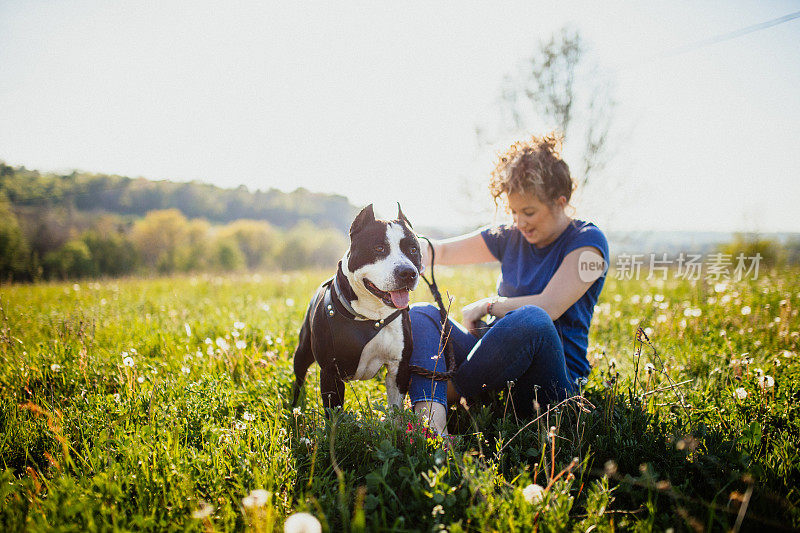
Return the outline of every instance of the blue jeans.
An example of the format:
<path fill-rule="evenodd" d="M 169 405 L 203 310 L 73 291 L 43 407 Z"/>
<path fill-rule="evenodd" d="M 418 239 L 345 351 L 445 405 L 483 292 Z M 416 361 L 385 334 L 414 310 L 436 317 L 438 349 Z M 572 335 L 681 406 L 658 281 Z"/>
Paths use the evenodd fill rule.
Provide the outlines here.
<path fill-rule="evenodd" d="M 549 403 L 555 403 L 575 392 L 575 384 L 566 365 L 562 343 L 550 317 L 542 308 L 530 305 L 514 310 L 495 322 L 480 340 L 471 334 L 461 325 L 451 320 L 452 327 L 449 341 L 452 345 L 458 369 L 451 380 L 459 395 L 474 401 L 485 391 L 504 389 L 513 381 L 512 396 L 516 413 L 521 416 L 530 416 L 534 411 L 534 399 L 543 407 Z M 410 308 L 413 342 L 411 364 L 438 371 L 446 371 L 445 353 L 439 347 L 441 331 L 439 310 L 432 304 L 417 304 Z M 447 381 L 432 381 L 412 373 L 409 390 L 410 402 L 433 401 L 446 405 Z"/>

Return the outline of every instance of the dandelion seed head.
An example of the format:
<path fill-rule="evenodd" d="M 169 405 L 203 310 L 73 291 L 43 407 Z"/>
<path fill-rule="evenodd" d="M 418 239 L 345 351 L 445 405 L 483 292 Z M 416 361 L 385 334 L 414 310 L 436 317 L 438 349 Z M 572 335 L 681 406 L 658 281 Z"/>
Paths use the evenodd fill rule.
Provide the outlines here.
<path fill-rule="evenodd" d="M 124 366 L 129 367 L 133 367 L 135 364 L 133 358 L 129 356 L 125 356 L 123 360 L 123 362 Z M 123 352 L 124 355 L 127 352 Z"/>
<path fill-rule="evenodd" d="M 310 513 L 300 512 L 302 513 L 296 513 L 288 517 L 284 525 L 284 533 L 321 533 L 322 529 L 319 520 Z"/>
<path fill-rule="evenodd" d="M 244 323 L 240 321 L 235 321 L 233 325 L 234 329 L 239 330 L 241 330 L 245 328 L 245 323 Z"/>
<path fill-rule="evenodd" d="M 740 400 L 745 400 L 748 394 L 747 392 L 744 388 L 740 387 L 739 386 L 734 392 L 735 397 Z"/>
<path fill-rule="evenodd" d="M 57 364 L 53 363 L 55 364 L 51 364 L 50 368 L 53 373 L 59 373 L 61 370 L 61 365 Z"/>
<path fill-rule="evenodd" d="M 741 309 L 741 314 L 743 315 L 747 315 L 751 314 L 752 311 L 750 306 L 743 306 Z"/>
<path fill-rule="evenodd" d="M 184 374 L 189 374 L 190 372 L 190 371 L 189 367 L 185 366 L 182 366 L 181 368 L 181 372 L 186 373 Z"/>
<path fill-rule="evenodd" d="M 763 390 L 770 389 L 774 388 L 775 382 L 773 377 L 769 375 L 764 375 L 759 377 L 758 383 L 760 388 Z"/>
<path fill-rule="evenodd" d="M 539 503 L 543 500 L 545 495 L 545 491 L 543 487 L 537 484 L 530 484 L 523 489 L 523 494 L 525 501 L 531 504 Z"/>
<path fill-rule="evenodd" d="M 237 340 L 235 344 L 236 348 L 240 350 L 242 350 L 246 348 L 247 346 L 247 342 L 243 340 Z"/>

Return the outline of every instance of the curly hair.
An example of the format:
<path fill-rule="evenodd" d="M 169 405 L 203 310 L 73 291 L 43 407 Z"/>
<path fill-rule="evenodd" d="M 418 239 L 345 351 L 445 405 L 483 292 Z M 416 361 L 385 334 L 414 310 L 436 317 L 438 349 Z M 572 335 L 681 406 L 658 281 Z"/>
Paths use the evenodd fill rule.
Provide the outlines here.
<path fill-rule="evenodd" d="M 561 157 L 562 138 L 553 132 L 542 137 L 532 136 L 528 141 L 519 141 L 510 146 L 506 151 L 498 154 L 498 159 L 490 177 L 489 188 L 496 205 L 503 195 L 514 193 L 534 193 L 544 204 L 553 205 L 560 196 L 565 196 L 568 203 L 576 185 L 570 174 L 568 166 Z"/>

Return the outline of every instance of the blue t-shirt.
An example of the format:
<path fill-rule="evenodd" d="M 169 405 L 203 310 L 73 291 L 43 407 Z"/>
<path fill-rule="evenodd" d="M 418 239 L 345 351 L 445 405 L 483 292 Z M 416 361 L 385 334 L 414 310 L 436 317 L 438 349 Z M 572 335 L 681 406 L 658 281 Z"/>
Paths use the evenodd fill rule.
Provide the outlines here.
<path fill-rule="evenodd" d="M 528 242 L 515 226 L 503 225 L 485 228 L 481 234 L 489 250 L 501 262 L 501 274 L 498 280 L 498 295 L 505 297 L 513 297 L 540 294 L 549 282 L 567 254 L 580 247 L 593 246 L 600 251 L 607 265 L 609 261 L 608 243 L 602 231 L 593 224 L 579 220 L 573 220 L 556 240 L 543 248 L 538 248 Z M 588 376 L 591 367 L 586 357 L 588 343 L 588 332 L 595 305 L 606 279 L 603 273 L 585 293 L 554 322 L 562 342 L 567 366 L 572 378 Z"/>

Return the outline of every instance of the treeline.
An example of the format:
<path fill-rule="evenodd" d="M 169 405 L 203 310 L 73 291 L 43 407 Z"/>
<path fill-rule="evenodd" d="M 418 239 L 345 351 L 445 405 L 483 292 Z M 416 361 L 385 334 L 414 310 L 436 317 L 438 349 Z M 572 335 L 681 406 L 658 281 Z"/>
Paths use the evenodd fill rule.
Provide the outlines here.
<path fill-rule="evenodd" d="M 289 269 L 316 266 L 334 266 L 348 245 L 342 227 L 348 227 L 356 210 L 344 197 L 315 194 L 300 189 L 290 194 L 276 191 L 250 193 L 243 189 L 228 190 L 202 184 L 182 184 L 83 174 L 63 176 L 44 175 L 21 168 L 0 165 L 0 281 L 27 281 L 135 274 L 256 269 Z M 244 217 L 235 220 L 222 207 L 228 204 L 233 211 L 261 214 L 279 213 L 278 222 Z M 203 205 L 216 206 L 210 216 L 195 216 Z M 255 198 L 272 198 L 272 207 L 257 207 Z M 186 191 L 203 191 L 196 203 L 189 202 Z M 122 189 L 101 188 L 98 183 L 119 183 Z M 139 215 L 144 206 L 168 206 L 149 210 Z M 182 209 L 172 204 L 185 202 Z M 23 186 L 29 178 L 30 187 Z"/>
<path fill-rule="evenodd" d="M 244 185 L 234 189 L 226 189 L 199 182 L 182 183 L 167 181 L 156 181 L 112 175 L 73 172 L 67 175 L 45 174 L 22 167 L 11 167 L 0 160 L 0 189 L 16 208 L 27 208 L 34 211 L 49 207 L 63 207 L 81 211 L 97 211 L 141 217 L 154 210 L 177 209 L 190 219 L 203 218 L 213 223 L 225 223 L 241 219 L 264 220 L 279 228 L 290 229 L 302 221 L 307 221 L 321 228 L 335 228 L 345 233 L 358 210 L 343 196 L 315 193 L 302 188 L 286 193 L 276 189 L 249 191 Z"/>

